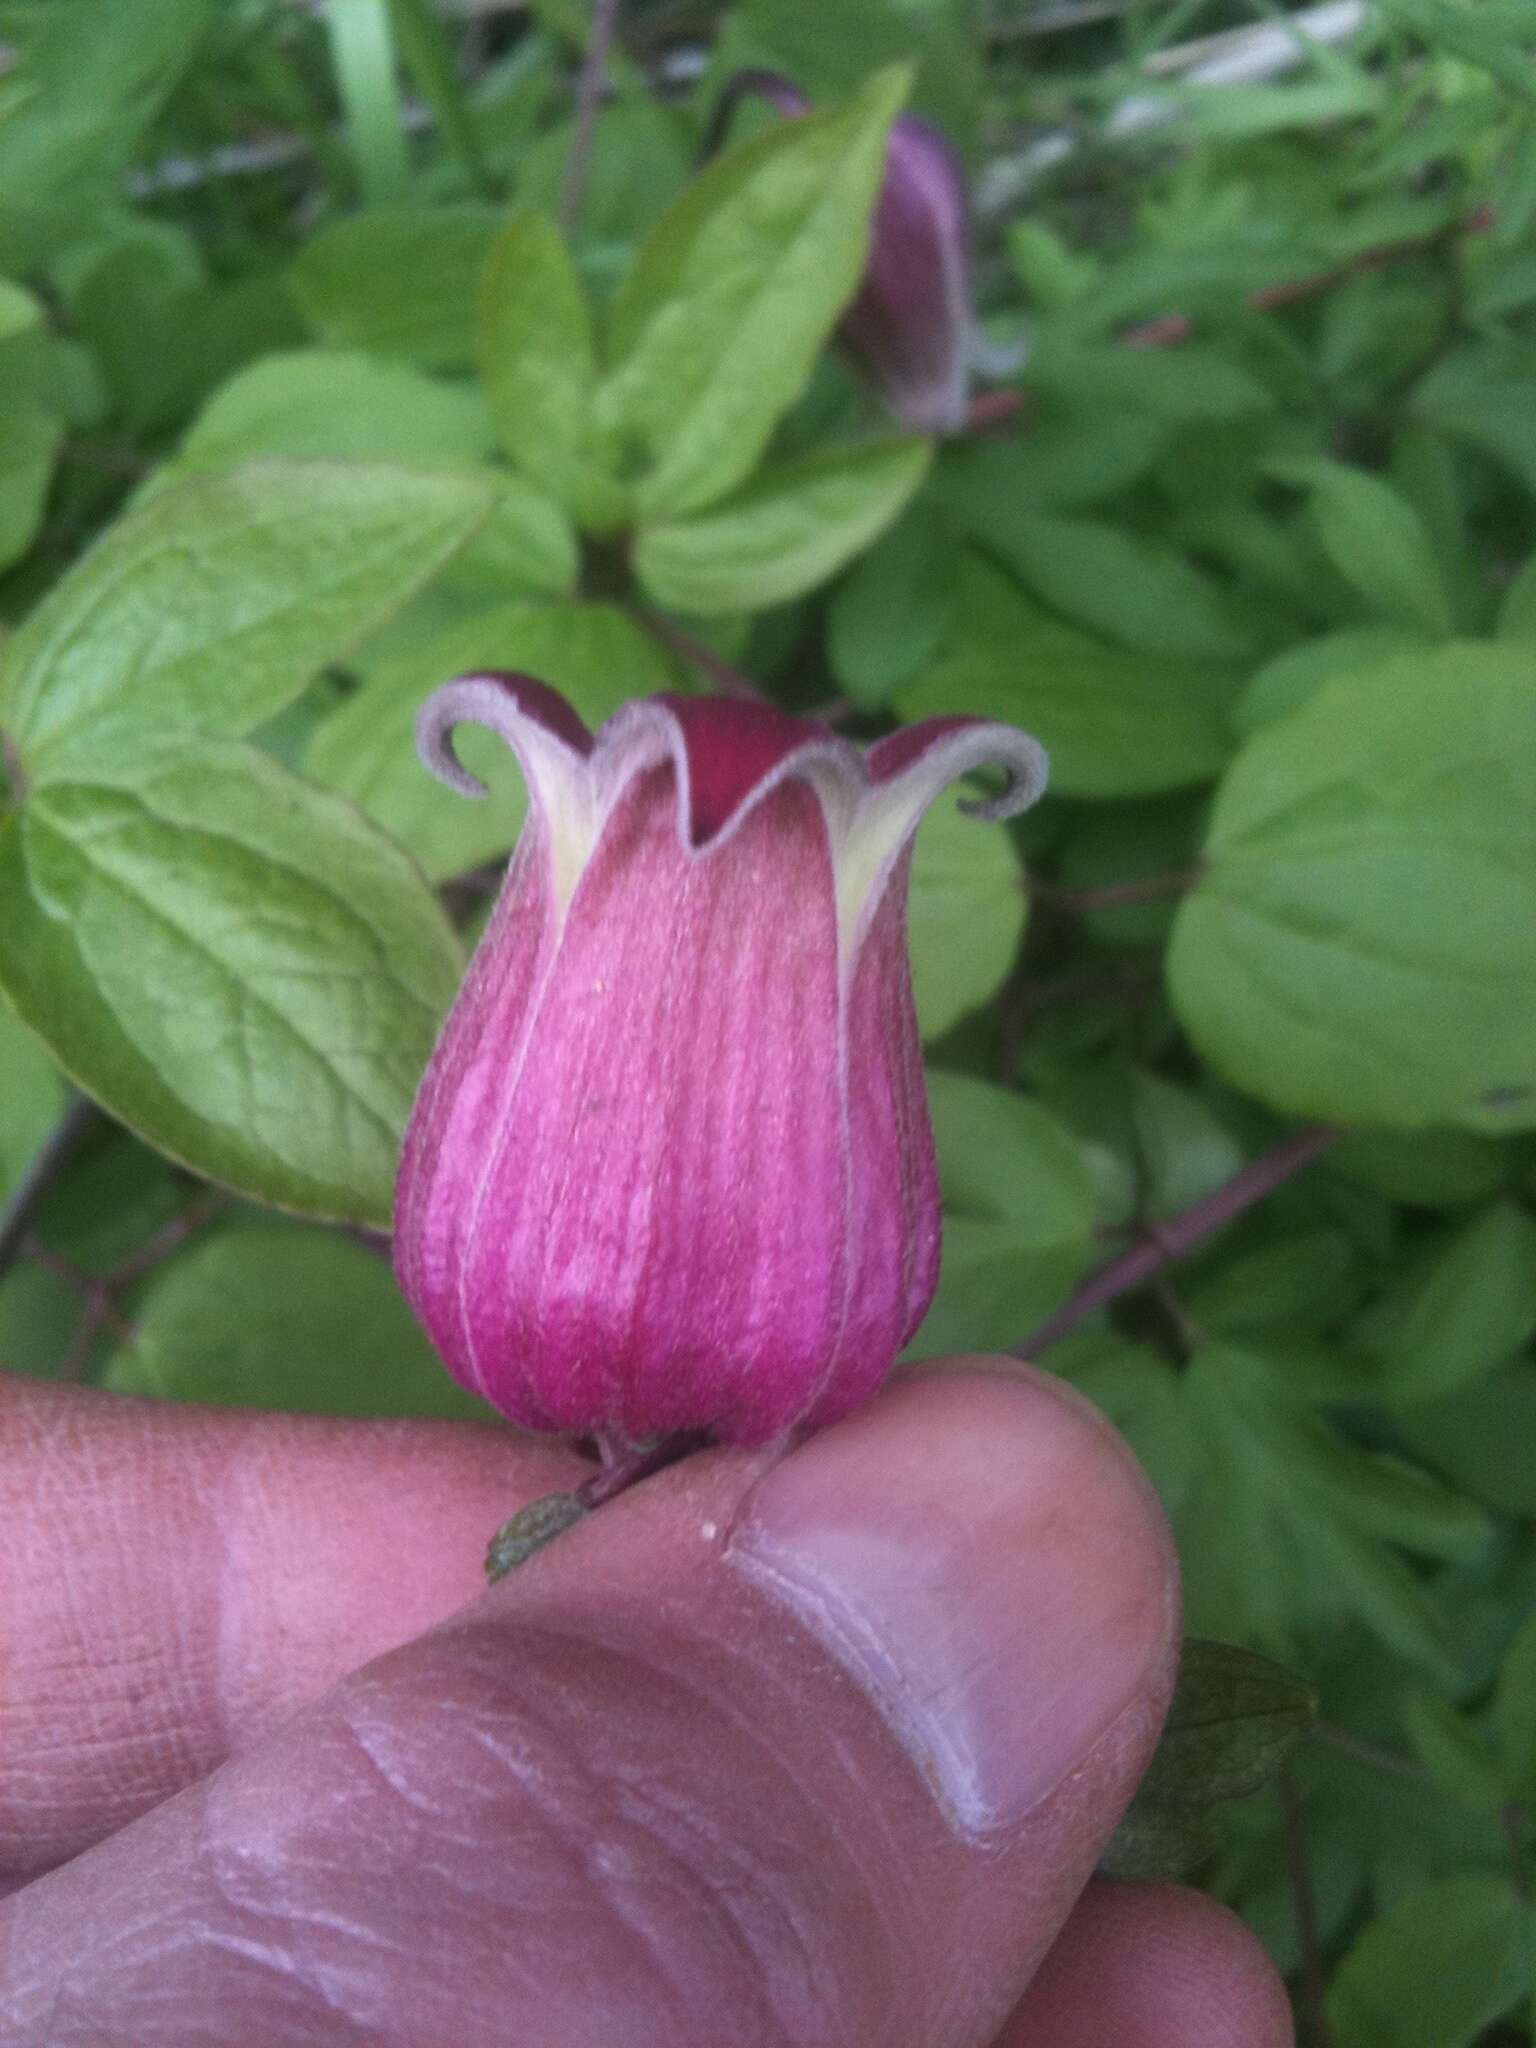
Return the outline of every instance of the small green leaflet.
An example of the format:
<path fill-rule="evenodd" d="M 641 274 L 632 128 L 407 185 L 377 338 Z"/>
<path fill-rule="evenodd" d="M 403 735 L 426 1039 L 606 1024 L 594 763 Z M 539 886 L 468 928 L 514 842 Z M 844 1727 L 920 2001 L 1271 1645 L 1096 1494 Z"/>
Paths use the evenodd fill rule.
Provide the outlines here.
<path fill-rule="evenodd" d="M 762 471 L 741 495 L 694 517 L 642 527 L 634 551 L 635 570 L 650 595 L 661 605 L 701 617 L 767 609 L 813 590 L 872 542 L 901 512 L 924 477 L 931 451 L 928 442 L 903 439 L 824 450 L 795 462 Z"/>
<path fill-rule="evenodd" d="M 629 493 L 606 468 L 595 442 L 593 413 L 598 374 L 593 315 L 585 285 L 555 224 L 545 215 L 527 208 L 516 211 L 498 233 L 485 266 L 477 299 L 477 355 L 501 445 L 516 464 L 588 528 L 601 533 L 621 527 L 629 512 Z"/>
<path fill-rule="evenodd" d="M 1270 1781 L 1313 1717 L 1316 1699 L 1305 1684 L 1273 1661 L 1235 1645 L 1193 1639 L 1185 1641 L 1175 1693 L 1154 1759 L 1100 1866 L 1105 1875 L 1126 1879 L 1182 1876 L 1212 1843 L 1211 1807 L 1253 1794 Z"/>

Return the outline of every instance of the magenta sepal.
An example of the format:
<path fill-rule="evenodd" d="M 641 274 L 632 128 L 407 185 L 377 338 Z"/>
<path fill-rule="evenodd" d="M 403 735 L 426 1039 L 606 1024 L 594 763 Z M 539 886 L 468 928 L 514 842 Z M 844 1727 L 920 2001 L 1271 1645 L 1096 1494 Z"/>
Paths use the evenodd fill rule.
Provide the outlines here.
<path fill-rule="evenodd" d="M 925 1313 L 938 1275 L 939 1205 L 904 931 L 910 843 L 926 807 L 949 781 L 988 761 L 1004 766 L 1009 783 L 979 814 L 1007 816 L 1038 796 L 1046 767 L 1037 743 L 1011 727 L 951 718 L 903 729 L 865 754 L 824 726 L 755 703 L 664 695 L 628 704 L 593 737 L 556 694 L 524 677 L 477 675 L 446 683 L 422 709 L 417 734 L 427 765 L 458 789 L 483 793 L 452 756 L 452 728 L 467 719 L 493 727 L 517 752 L 530 786 L 530 813 L 494 912 L 426 1072 L 407 1134 L 397 1187 L 395 1257 L 400 1284 L 453 1374 L 520 1424 L 636 1440 L 688 1429 L 747 1443 L 841 1415 L 875 1389 Z"/>

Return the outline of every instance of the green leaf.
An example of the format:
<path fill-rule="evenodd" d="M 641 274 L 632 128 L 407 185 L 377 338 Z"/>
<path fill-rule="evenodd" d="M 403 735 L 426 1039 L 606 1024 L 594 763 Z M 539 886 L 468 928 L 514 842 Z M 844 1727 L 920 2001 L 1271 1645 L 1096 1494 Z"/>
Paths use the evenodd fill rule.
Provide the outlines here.
<path fill-rule="evenodd" d="M 953 634 L 936 666 L 897 693 L 896 708 L 905 720 L 934 715 L 972 714 L 1021 724 L 1039 737 L 1051 755 L 1051 788 L 1058 794 L 1093 796 L 1130 795 L 1185 787 L 1214 777 L 1230 749 L 1211 692 L 1187 671 L 1117 650 L 1051 618 L 1026 600 L 1002 574 L 973 556 L 960 575 Z"/>
<path fill-rule="evenodd" d="M 1386 480 L 1346 465 L 1320 459 L 1274 458 L 1267 466 L 1270 473 L 1311 492 L 1311 508 L 1324 548 L 1340 572 L 1383 615 L 1442 639 L 1454 629 L 1451 599 L 1431 536 L 1416 510 Z"/>
<path fill-rule="evenodd" d="M 959 555 L 957 541 L 945 520 L 935 515 L 925 496 L 918 498 L 856 564 L 831 597 L 827 618 L 827 656 L 837 681 L 860 708 L 881 708 L 894 689 L 911 678 L 931 660 L 952 623 Z"/>
<path fill-rule="evenodd" d="M 1524 641 L 1536 640 L 1536 556 L 1534 554 L 1506 589 L 1500 608 L 1497 629 L 1499 637 Z"/>
<path fill-rule="evenodd" d="M 887 131 L 910 82 L 905 68 L 879 72 L 846 106 L 783 124 L 727 152 L 704 172 L 656 226 L 616 302 L 611 328 L 615 367 L 600 396 L 600 416 L 607 432 L 633 443 L 650 466 L 638 493 L 646 518 L 695 512 L 719 500 L 755 468 L 777 421 L 802 390 L 818 351 L 857 284 L 868 247 L 868 221 L 883 170 Z"/>
<path fill-rule="evenodd" d="M 453 205 L 404 205 L 371 208 L 319 231 L 299 252 L 289 274 L 294 297 L 314 332 L 333 346 L 410 360 L 431 368 L 466 369 L 474 362 L 474 301 L 480 273 L 501 220 L 493 208 L 472 204 Z"/>
<path fill-rule="evenodd" d="M 1096 1188 L 1080 1142 L 1056 1117 L 1017 1092 L 951 1072 L 929 1074 L 929 1092 L 946 1214 L 944 1259 L 938 1293 L 912 1347 L 913 1356 L 1008 1348 L 1055 1306 L 1095 1255 Z"/>
<path fill-rule="evenodd" d="M 1536 491 L 1536 409 L 1529 404 L 1532 382 L 1536 375 L 1536 343 L 1526 338 L 1468 344 L 1444 356 L 1415 389 L 1411 403 L 1415 417 L 1483 450 L 1519 477 L 1528 491 Z"/>
<path fill-rule="evenodd" d="M 1526 1955 L 1531 1936 L 1531 1915 L 1505 1878 L 1470 1875 L 1449 1878 L 1413 1891 L 1363 1931 L 1340 1963 L 1328 1992 L 1328 2012 L 1338 2048 L 1470 2048 L 1486 2027 L 1511 2010 L 1527 1982 Z"/>
<path fill-rule="evenodd" d="M 1414 1688 L 1404 1695 L 1402 1710 L 1403 1726 L 1415 1753 L 1440 1789 L 1470 1812 L 1496 1812 L 1506 1797 L 1496 1759 L 1472 1722 L 1443 1699 L 1424 1688 Z"/>
<path fill-rule="evenodd" d="M 450 560 L 437 585 L 446 598 L 461 596 L 482 602 L 524 596 L 568 596 L 576 586 L 581 566 L 578 536 L 558 505 L 521 477 L 502 469 L 480 471 L 480 478 L 494 494 L 488 516 L 466 545 Z"/>
<path fill-rule="evenodd" d="M 1510 1177 L 1508 1149 L 1496 1141 L 1458 1130 L 1423 1130 L 1409 1134 L 1358 1130 L 1344 1133 L 1328 1153 L 1328 1169 L 1376 1190 L 1394 1202 L 1429 1208 L 1453 1208 L 1486 1199 L 1498 1193 Z"/>
<path fill-rule="evenodd" d="M 442 881 L 506 852 L 516 838 L 526 811 L 525 792 L 515 759 L 501 740 L 476 728 L 456 735 L 455 750 L 492 793 L 485 803 L 470 802 L 444 787 L 421 765 L 412 732 L 420 705 L 437 684 L 462 671 L 501 668 L 530 672 L 558 689 L 593 728 L 630 697 L 677 686 L 676 675 L 666 655 L 617 608 L 606 604 L 516 603 L 482 611 L 381 662 L 361 689 L 318 729 L 305 762 L 306 774 L 349 798 L 407 847 L 433 881 Z"/>
<path fill-rule="evenodd" d="M 1026 924 L 1028 904 L 1016 851 L 1006 831 L 979 823 L 951 802 L 939 801 L 927 815 L 917 835 L 910 882 L 907 924 L 919 1028 L 924 1040 L 935 1039 L 997 992 L 1012 965 Z"/>
<path fill-rule="evenodd" d="M 67 1096 L 63 1080 L 35 1037 L 19 1023 L 7 1008 L 0 1004 L 0 1206 L 5 1202 L 63 1113 Z"/>
<path fill-rule="evenodd" d="M 311 349 L 267 356 L 234 376 L 205 404 L 183 438 L 174 466 L 179 473 L 220 469 L 260 456 L 448 466 L 474 462 L 491 453 L 494 438 L 485 405 L 478 394 L 362 353 Z"/>
<path fill-rule="evenodd" d="M 62 423 L 51 413 L 31 403 L 11 404 L 0 398 L 0 572 L 25 556 L 41 525 L 63 431 Z"/>
<path fill-rule="evenodd" d="M 1384 11 L 1391 20 L 1417 34 L 1433 49 L 1441 49 L 1492 75 L 1505 87 L 1525 100 L 1536 100 L 1536 80 L 1532 76 L 1526 47 L 1536 34 L 1536 10 L 1528 0 L 1479 0 L 1475 9 L 1441 0 L 1385 0 Z"/>
<path fill-rule="evenodd" d="M 1260 666 L 1251 677 L 1232 707 L 1232 726 L 1243 737 L 1302 708 L 1324 684 L 1341 675 L 1361 674 L 1375 664 L 1416 652 L 1423 644 L 1417 636 L 1398 627 L 1350 627 L 1296 643 Z"/>
<path fill-rule="evenodd" d="M 397 1290 L 386 1258 L 338 1234 L 278 1222 L 222 1231 L 183 1254 L 157 1277 L 136 1313 L 137 1343 L 112 1357 L 102 1383 L 115 1392 L 227 1406 L 364 1416 L 428 1415 L 490 1418 L 488 1409 L 449 1379 Z"/>
<path fill-rule="evenodd" d="M 927 441 L 904 439 L 823 450 L 794 462 L 765 469 L 742 494 L 704 514 L 642 528 L 634 549 L 635 570 L 651 597 L 664 606 L 703 617 L 766 609 L 816 589 L 896 519 L 922 480 L 932 452 Z"/>
<path fill-rule="evenodd" d="M 1177 349 L 1134 348 L 1118 343 L 1095 344 L 1068 337 L 1058 338 L 1048 329 L 1037 337 L 1027 367 L 1030 386 L 1089 408 L 1116 408 L 1173 422 L 1210 423 L 1249 418 L 1274 410 L 1275 400 L 1269 389 L 1229 357 L 1210 345 L 1192 343 Z"/>
<path fill-rule="evenodd" d="M 1192 1639 L 1184 1643 L 1176 1689 L 1154 1758 L 1102 1864 L 1105 1874 L 1124 1879 L 1182 1875 L 1187 1864 L 1166 1861 L 1167 1838 L 1180 1839 L 1179 1818 L 1202 1815 L 1214 1805 L 1251 1795 L 1273 1780 L 1287 1753 L 1314 1718 L 1315 1698 L 1309 1688 L 1278 1663 L 1235 1645 Z"/>
<path fill-rule="evenodd" d="M 1289 1338 L 1319 1333 L 1356 1305 L 1361 1290 L 1360 1264 L 1355 1248 L 1343 1231 L 1322 1229 L 1282 1235 L 1219 1266 L 1191 1288 L 1185 1298 L 1187 1311 L 1194 1325 L 1214 1336 L 1239 1340 L 1267 1334 Z"/>
<path fill-rule="evenodd" d="M 1493 1723 L 1505 1768 L 1505 1780 L 1512 1798 L 1524 1803 L 1536 1801 L 1536 1615 L 1529 1616 L 1520 1627 L 1501 1667 L 1493 1703 Z"/>
<path fill-rule="evenodd" d="M 1328 684 L 1299 712 L 1251 738 L 1224 780 L 1215 805 L 1203 876 L 1180 907 L 1168 963 L 1170 993 L 1182 1021 L 1207 1058 L 1237 1084 L 1289 1113 L 1399 1128 L 1451 1125 L 1499 1130 L 1536 1124 L 1536 1047 L 1528 1022 L 1536 1004 L 1536 680 L 1519 648 L 1465 645 L 1406 659 Z"/>
<path fill-rule="evenodd" d="M 153 1144 L 210 1178 L 304 1213 L 377 1223 L 388 1219 L 398 1140 L 429 1049 L 462 967 L 457 944 L 410 859 L 343 801 L 306 785 L 247 744 L 117 728 L 92 733 L 90 748 L 55 750 L 23 810 L 0 824 L 0 909 L 7 933 L 0 982 L 21 1016 L 79 1085 Z"/>
<path fill-rule="evenodd" d="M 1202 661 L 1225 661 L 1251 653 L 1253 640 L 1235 607 L 1218 585 L 1172 548 L 1097 520 L 1026 511 L 1015 513 L 1005 532 L 994 528 L 990 542 L 1034 593 L 1081 624 L 1117 640 L 1140 653 Z"/>
<path fill-rule="evenodd" d="M 1536 1518 L 1536 1466 L 1529 1449 L 1536 1436 L 1536 1366 L 1520 1363 L 1484 1377 L 1445 1398 L 1412 1406 L 1394 1417 L 1394 1433 L 1422 1459 L 1482 1504 L 1513 1514 Z"/>
<path fill-rule="evenodd" d="M 1148 1346 L 1130 1343 L 1113 1333 L 1082 1327 L 1049 1350 L 1048 1369 L 1074 1386 L 1107 1416 L 1132 1449 L 1170 1514 L 1184 1498 L 1193 1473 L 1195 1444 L 1187 1405 L 1183 1399 L 1178 1376 L 1166 1358 Z"/>
<path fill-rule="evenodd" d="M 23 44 L 0 114 L 0 186 L 6 197 L 0 221 L 0 266 L 27 270 L 41 265 L 117 200 L 117 182 L 177 80 L 195 58 L 211 12 L 207 0 L 136 0 L 132 8 L 102 8 L 93 0 L 49 0 L 48 6 L 28 8 L 24 35 L 20 33 L 20 10 L 9 9 L 7 41 Z"/>
<path fill-rule="evenodd" d="M 1353 1327 L 1352 1342 L 1381 1361 L 1380 1397 L 1389 1404 L 1445 1395 L 1511 1359 L 1536 1331 L 1536 1219 L 1508 1200 L 1491 1206 L 1471 1221 L 1437 1240 L 1428 1255 L 1394 1278 L 1383 1295 Z"/>
<path fill-rule="evenodd" d="M 261 462 L 222 477 L 198 477 L 154 495 L 119 521 L 33 612 L 6 652 L 4 716 L 30 766 L 72 732 L 88 735 L 100 719 L 120 717 L 223 734 L 247 732 L 290 702 L 323 664 L 342 655 L 436 572 L 485 518 L 491 501 L 485 484 L 374 466 Z"/>
<path fill-rule="evenodd" d="M 594 402 L 598 373 L 592 313 L 586 290 L 557 227 L 542 213 L 522 208 L 501 228 L 487 258 L 478 294 L 478 357 L 499 440 L 511 458 L 587 527 L 606 532 L 625 522 L 630 493 L 605 471 L 594 438 Z"/>
<path fill-rule="evenodd" d="M 934 475 L 935 495 L 962 531 L 1007 559 L 1013 522 L 1043 510 L 1071 510 L 1098 502 L 1126 488 L 1148 472 L 1172 440 L 1173 428 L 1152 414 L 1098 407 L 1076 409 L 1046 405 L 1026 436 L 1006 439 L 956 439 L 943 447 Z"/>
<path fill-rule="evenodd" d="M 1305 1658 L 1312 1640 L 1351 1619 L 1410 1662 L 1440 1677 L 1452 1673 L 1445 1617 L 1389 1543 L 1435 1555 L 1465 1558 L 1485 1541 L 1487 1524 L 1478 1511 L 1393 1459 L 1354 1448 L 1282 1389 L 1283 1359 L 1272 1369 L 1259 1352 L 1213 1343 L 1197 1353 L 1183 1377 L 1201 1452 L 1196 1476 L 1176 1516 L 1190 1626 L 1242 1637 L 1281 1657 Z"/>

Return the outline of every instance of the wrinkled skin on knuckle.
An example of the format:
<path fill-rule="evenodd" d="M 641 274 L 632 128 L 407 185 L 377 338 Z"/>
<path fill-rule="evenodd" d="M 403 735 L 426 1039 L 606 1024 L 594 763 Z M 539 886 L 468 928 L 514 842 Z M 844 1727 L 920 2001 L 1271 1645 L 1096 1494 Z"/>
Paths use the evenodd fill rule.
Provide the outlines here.
<path fill-rule="evenodd" d="M 914 1992 L 900 1825 L 884 1818 L 889 1788 L 866 1781 L 866 1748 L 828 1717 L 824 1669 L 807 1691 L 793 1659 L 765 1656 L 754 1632 L 702 1637 L 640 1615 L 612 1623 L 606 1641 L 562 1624 L 509 1627 L 475 1613 L 363 1670 L 322 1704 L 131 1831 L 35 1888 L 19 1931 L 19 1948 L 73 1923 L 76 1944 L 61 1974 L 69 1989 L 0 1996 L 0 2015 L 40 2048 L 224 2042 L 231 2011 L 265 2042 L 427 2048 L 456 2039 L 526 2038 L 548 2048 L 825 2048 L 826 2042 L 905 2042 Z M 84 1909 L 90 1865 L 114 1901 L 115 1926 Z M 165 1882 L 142 1884 L 146 1856 Z M 805 1743 L 808 1713 L 823 1732 Z"/>

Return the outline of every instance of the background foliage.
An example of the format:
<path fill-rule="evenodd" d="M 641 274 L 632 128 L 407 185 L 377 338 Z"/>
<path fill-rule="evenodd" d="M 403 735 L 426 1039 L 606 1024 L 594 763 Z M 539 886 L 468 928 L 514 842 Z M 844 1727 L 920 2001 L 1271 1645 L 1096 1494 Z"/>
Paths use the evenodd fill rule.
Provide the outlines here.
<path fill-rule="evenodd" d="M 944 1281 L 915 1348 L 1033 1349 L 1107 1408 L 1146 1461 L 1180 1535 L 1191 1630 L 1282 1662 L 1197 1649 L 1160 1763 L 1114 1853 L 1121 1869 L 1189 1866 L 1257 1926 L 1296 1986 L 1306 2032 L 1341 2048 L 1450 2048 L 1531 2039 L 1536 1969 L 1536 543 L 1536 7 L 1531 0 L 1387 0 L 1293 17 L 1241 0 L 756 0 L 625 9 L 589 157 L 571 108 L 589 12 L 575 1 L 12 0 L 0 8 L 0 715 L 7 773 L 0 837 L 0 1364 L 162 1397 L 363 1412 L 475 1413 L 435 1364 L 376 1254 L 403 1115 L 523 801 L 504 758 L 465 742 L 495 801 L 465 807 L 416 767 L 409 723 L 429 687 L 468 665 L 518 666 L 553 680 L 592 722 L 655 687 L 757 688 L 864 736 L 931 712 L 987 712 L 1034 729 L 1053 753 L 1053 792 L 1008 838 L 941 808 L 919 838 L 911 925 L 948 1217 Z M 982 326 L 1029 355 L 938 448 L 887 419 L 828 341 L 860 272 L 891 114 L 908 99 L 949 134 L 973 176 Z M 719 87 L 747 63 L 789 71 L 820 110 L 799 123 L 744 114 L 708 171 L 693 165 Z"/>

